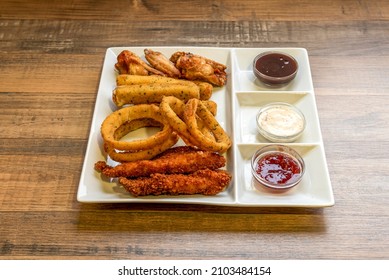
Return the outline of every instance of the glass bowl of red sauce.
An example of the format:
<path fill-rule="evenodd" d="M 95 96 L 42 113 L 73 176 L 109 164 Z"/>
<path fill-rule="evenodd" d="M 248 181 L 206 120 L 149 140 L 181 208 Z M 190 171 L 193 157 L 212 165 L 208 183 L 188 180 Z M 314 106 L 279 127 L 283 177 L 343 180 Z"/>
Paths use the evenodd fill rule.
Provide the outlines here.
<path fill-rule="evenodd" d="M 305 164 L 303 159 L 297 151 L 287 146 L 274 144 L 275 145 L 268 145 L 256 151 L 252 157 L 251 164 L 253 176 L 260 185 L 277 190 L 283 190 L 291 188 L 297 185 L 302 180 L 305 170 Z"/>
<path fill-rule="evenodd" d="M 258 55 L 254 58 L 253 65 L 253 71 L 255 76 L 262 82 L 267 85 L 272 86 L 283 86 L 287 84 L 293 80 L 296 76 L 299 68 L 297 60 L 292 56 L 288 54 L 281 52 L 275 52 L 271 51 L 269 52 L 265 52 Z"/>

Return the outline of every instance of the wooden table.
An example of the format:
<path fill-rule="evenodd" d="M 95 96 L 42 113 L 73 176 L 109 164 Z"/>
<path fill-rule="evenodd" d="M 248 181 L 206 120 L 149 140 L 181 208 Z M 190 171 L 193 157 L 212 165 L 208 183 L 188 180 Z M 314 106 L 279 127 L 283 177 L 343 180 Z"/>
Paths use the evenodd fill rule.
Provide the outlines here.
<path fill-rule="evenodd" d="M 17 1 L 3 0 L 0 8 L 0 259 L 387 259 L 389 255 L 388 207 L 389 161 L 389 2 L 382 0 L 291 1 L 287 0 L 199 1 L 95 1 Z M 111 46 L 174 46 L 245 47 L 302 47 L 308 49 L 325 150 L 336 203 L 333 207 L 321 209 L 299 208 L 241 208 L 193 205 L 139 204 L 80 204 L 76 197 L 105 51 Z"/>

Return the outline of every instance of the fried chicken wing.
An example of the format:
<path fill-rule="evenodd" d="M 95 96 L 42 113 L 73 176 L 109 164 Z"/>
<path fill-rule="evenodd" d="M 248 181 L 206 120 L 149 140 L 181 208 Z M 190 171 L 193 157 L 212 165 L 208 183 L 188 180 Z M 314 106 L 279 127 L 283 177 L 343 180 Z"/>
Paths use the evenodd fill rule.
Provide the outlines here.
<path fill-rule="evenodd" d="M 172 174 L 183 173 L 191 173 L 203 169 L 217 169 L 226 165 L 226 158 L 214 152 L 204 151 L 188 146 L 180 146 L 171 148 L 162 153 L 155 158 L 150 160 L 143 160 L 123 163 L 114 167 L 108 166 L 104 161 L 100 161 L 95 164 L 95 169 L 108 177 L 144 177 L 149 176 L 154 173 Z"/>
<path fill-rule="evenodd" d="M 165 76 L 165 74 L 160 71 L 155 69 L 142 60 L 141 58 L 131 51 L 125 50 L 118 55 L 117 60 L 117 64 L 116 62 L 115 67 L 119 72 L 120 74 L 143 75 L 143 76 L 152 75 L 150 74 Z"/>
<path fill-rule="evenodd" d="M 198 80 L 208 82 L 212 84 L 217 86 L 221 86 L 225 85 L 227 79 L 226 68 L 228 68 L 224 65 L 207 58 L 187 52 L 177 52 L 172 55 L 170 59 L 175 65 L 177 69 L 181 71 L 181 76 L 189 80 Z"/>
<path fill-rule="evenodd" d="M 146 60 L 156 69 L 164 73 L 169 77 L 175 78 L 179 78 L 181 76 L 180 72 L 175 66 L 173 62 L 172 62 L 164 56 L 161 52 L 153 51 L 150 49 L 145 49 L 144 51 Z"/>
<path fill-rule="evenodd" d="M 119 178 L 119 183 L 122 184 L 125 189 L 134 196 L 161 195 L 192 195 L 196 194 L 209 195 L 215 195 L 222 191 L 227 187 L 231 180 L 231 175 L 225 171 L 221 170 L 212 170 L 206 169 L 204 170 L 200 170 L 187 175 L 183 174 L 153 174 L 149 177 L 142 177 L 134 179 L 130 179 L 123 177 Z"/>

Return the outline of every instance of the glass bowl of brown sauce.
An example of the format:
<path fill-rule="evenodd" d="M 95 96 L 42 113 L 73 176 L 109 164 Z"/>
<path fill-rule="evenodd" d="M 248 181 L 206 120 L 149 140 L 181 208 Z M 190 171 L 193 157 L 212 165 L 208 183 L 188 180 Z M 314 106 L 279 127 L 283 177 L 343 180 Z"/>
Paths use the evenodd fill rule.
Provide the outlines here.
<path fill-rule="evenodd" d="M 259 54 L 255 57 L 253 63 L 253 71 L 255 76 L 263 83 L 269 86 L 283 86 L 289 83 L 295 78 L 298 71 L 298 63 L 296 59 L 292 56 L 282 52 L 278 52 L 270 51 Z"/>

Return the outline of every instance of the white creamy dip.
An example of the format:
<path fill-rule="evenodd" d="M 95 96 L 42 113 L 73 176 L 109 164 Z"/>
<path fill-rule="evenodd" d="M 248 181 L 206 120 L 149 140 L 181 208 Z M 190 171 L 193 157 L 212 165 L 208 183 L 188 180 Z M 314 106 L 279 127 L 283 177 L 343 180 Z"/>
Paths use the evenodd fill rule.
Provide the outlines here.
<path fill-rule="evenodd" d="M 275 137 L 285 138 L 292 137 L 296 137 L 304 130 L 305 124 L 304 116 L 295 108 L 291 105 L 284 103 L 274 103 L 262 109 L 259 113 L 257 117 L 257 124 L 260 132 L 263 132 L 264 136 L 270 140 L 274 141 L 280 139 L 272 139 Z M 294 140 L 292 139 L 282 139 L 285 140 Z"/>

